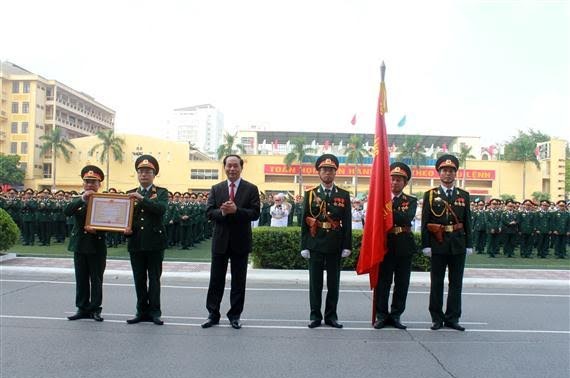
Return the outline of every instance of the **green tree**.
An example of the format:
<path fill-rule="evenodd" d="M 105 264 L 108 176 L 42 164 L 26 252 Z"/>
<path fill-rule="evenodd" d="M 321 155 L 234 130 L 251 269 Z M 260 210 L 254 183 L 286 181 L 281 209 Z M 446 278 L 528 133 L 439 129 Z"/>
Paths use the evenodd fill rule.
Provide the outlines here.
<path fill-rule="evenodd" d="M 537 168 L 541 167 L 536 155 L 536 151 L 537 143 L 549 141 L 550 137 L 545 134 L 530 129 L 528 133 L 525 133 L 519 130 L 518 136 L 512 138 L 505 146 L 504 159 L 512 161 L 523 161 L 523 199 L 526 199 L 526 166 L 527 162 L 532 162 Z"/>
<path fill-rule="evenodd" d="M 114 161 L 122 162 L 124 157 L 123 148 L 125 141 L 124 139 L 115 135 L 113 129 L 106 130 L 97 131 L 96 135 L 101 141 L 93 146 L 89 151 L 90 156 L 101 147 L 102 151 L 99 157 L 99 161 L 101 164 L 106 163 L 106 189 L 109 190 L 109 177 L 110 155 L 112 152 Z"/>
<path fill-rule="evenodd" d="M 233 135 L 228 133 L 224 133 L 224 143 L 218 147 L 217 151 L 217 155 L 218 159 L 222 159 L 225 155 L 226 156 L 230 154 L 240 153 L 245 154 L 245 147 L 241 144 L 236 144 L 237 133 Z"/>
<path fill-rule="evenodd" d="M 50 133 L 43 135 L 39 138 L 42 142 L 40 149 L 40 155 L 45 156 L 51 154 L 52 160 L 52 191 L 54 191 L 56 187 L 56 162 L 58 156 L 62 155 L 67 163 L 70 159 L 70 150 L 76 148 L 63 134 L 61 128 L 55 127 Z"/>
<path fill-rule="evenodd" d="M 303 181 L 302 170 L 302 163 L 306 156 L 310 153 L 314 153 L 315 149 L 310 147 L 306 147 L 305 140 L 302 136 L 298 138 L 294 138 L 291 142 L 292 149 L 284 158 L 284 162 L 289 169 L 297 161 L 299 165 L 299 178 L 298 182 L 299 186 L 299 192 L 298 194 L 302 195 L 303 191 L 302 190 Z"/>
<path fill-rule="evenodd" d="M 349 140 L 344 152 L 348 161 L 346 162 L 355 164 L 354 179 L 354 197 L 356 198 L 358 194 L 357 188 L 358 180 L 358 167 L 362 164 L 365 157 L 370 156 L 370 152 L 366 149 L 364 145 L 362 136 L 358 135 L 352 135 Z"/>
<path fill-rule="evenodd" d="M 10 155 L 0 154 L 0 184 L 21 185 L 23 182 L 25 174 L 19 167 L 20 156 L 16 155 Z"/>
<path fill-rule="evenodd" d="M 465 188 L 466 177 L 466 163 L 467 159 L 473 159 L 476 157 L 475 156 L 471 154 L 472 146 L 467 146 L 466 144 L 462 143 L 461 142 L 459 154 L 457 156 L 458 159 L 460 164 L 463 168 L 463 172 L 462 187 Z"/>
<path fill-rule="evenodd" d="M 534 202 L 539 202 L 543 200 L 550 200 L 550 194 L 546 192 L 536 191 L 534 192 L 533 192 L 531 196 L 532 196 Z"/>
<path fill-rule="evenodd" d="M 398 159 L 404 161 L 408 161 L 411 166 L 415 166 L 417 168 L 426 161 L 426 156 L 424 152 L 424 149 L 421 145 L 422 137 L 417 135 L 410 135 L 406 136 L 403 144 L 399 149 Z M 413 193 L 413 178 L 409 180 L 410 189 L 410 193 Z"/>

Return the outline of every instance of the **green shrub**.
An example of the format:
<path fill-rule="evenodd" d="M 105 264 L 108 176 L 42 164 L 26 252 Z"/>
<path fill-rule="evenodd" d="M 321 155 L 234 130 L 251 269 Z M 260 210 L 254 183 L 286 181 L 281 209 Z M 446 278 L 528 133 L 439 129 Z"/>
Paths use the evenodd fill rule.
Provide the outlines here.
<path fill-rule="evenodd" d="M 258 268 L 275 269 L 307 269 L 307 261 L 300 256 L 300 241 L 301 231 L 299 227 L 259 227 L 253 229 L 253 248 L 251 256 L 254 267 Z M 353 230 L 352 254 L 347 258 L 342 259 L 342 270 L 355 270 L 359 255 L 362 238 L 362 230 Z M 414 233 L 418 249 L 418 253 L 414 254 L 412 261 L 412 270 L 421 271 L 429 271 L 430 265 L 430 260 L 419 252 L 419 247 L 421 244 L 420 233 Z"/>
<path fill-rule="evenodd" d="M 16 243 L 19 238 L 20 233 L 18 227 L 12 219 L 10 215 L 4 210 L 0 208 L 0 251 L 4 251 L 9 249 Z"/>

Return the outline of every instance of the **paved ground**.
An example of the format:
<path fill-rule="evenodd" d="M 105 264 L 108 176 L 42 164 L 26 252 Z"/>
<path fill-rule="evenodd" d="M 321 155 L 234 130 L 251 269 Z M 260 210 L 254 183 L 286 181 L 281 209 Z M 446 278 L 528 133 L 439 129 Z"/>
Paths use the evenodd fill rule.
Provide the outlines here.
<path fill-rule="evenodd" d="M 58 268 L 64 261 L 51 262 L 57 267 L 38 267 L 49 262 L 42 259 L 34 262 L 37 267 L 21 266 L 22 260 L 1 263 L 0 271 L 0 377 L 30 378 L 115 377 L 123 378 L 170 377 L 236 377 L 259 378 L 274 377 L 443 378 L 534 378 L 539 377 L 566 378 L 570 369 L 570 291 L 567 286 L 536 285 L 536 282 L 566 280 L 564 273 L 534 272 L 524 288 L 472 286 L 464 290 L 462 324 L 468 328 L 465 333 L 449 330 L 429 331 L 430 320 L 427 309 L 429 289 L 421 284 L 410 289 L 406 311 L 401 319 L 409 326 L 407 332 L 390 328 L 375 330 L 370 327 L 371 296 L 365 278 L 348 275 L 341 286 L 339 315 L 346 328 L 340 330 L 324 327 L 313 330 L 308 329 L 308 285 L 293 278 L 307 275 L 306 271 L 290 272 L 288 276 L 271 276 L 272 272 L 251 270 L 242 320 L 245 326 L 239 331 L 231 329 L 224 318 L 219 326 L 206 330 L 199 327 L 206 315 L 205 300 L 208 281 L 207 271 L 193 272 L 183 271 L 176 275 L 167 263 L 169 272 L 162 280 L 163 327 L 147 323 L 128 326 L 124 321 L 134 314 L 135 297 L 128 262 L 112 262 L 105 278 L 103 312 L 105 322 L 99 323 L 90 320 L 68 321 L 64 318 L 74 312 L 74 276 L 71 268 Z M 221 312 L 228 310 L 228 291 L 226 291 Z M 482 272 L 474 270 L 475 279 L 483 283 Z"/>
<path fill-rule="evenodd" d="M 570 270 L 518 269 L 490 269 L 469 268 L 465 269 L 464 287 L 555 287 L 570 288 Z M 68 273 L 73 271 L 73 258 L 54 258 L 12 257 L 0 262 L 0 272 L 17 271 Z M 304 270 L 275 270 L 250 268 L 248 272 L 248 280 L 267 282 L 308 282 L 308 272 Z M 163 262 L 163 276 L 165 277 L 209 278 L 210 263 L 168 262 Z M 126 260 L 107 260 L 106 275 L 131 275 L 130 262 Z M 357 276 L 354 272 L 346 271 L 341 274 L 341 283 L 347 285 L 360 285 L 368 282 L 368 276 Z M 429 272 L 412 272 L 411 286 L 429 286 Z"/>

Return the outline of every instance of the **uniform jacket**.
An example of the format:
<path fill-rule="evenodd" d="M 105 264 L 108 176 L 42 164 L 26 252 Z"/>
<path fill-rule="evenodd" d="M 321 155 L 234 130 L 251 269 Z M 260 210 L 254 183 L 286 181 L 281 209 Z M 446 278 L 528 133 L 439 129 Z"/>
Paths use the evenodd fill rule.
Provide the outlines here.
<path fill-rule="evenodd" d="M 214 223 L 214 227 L 212 239 L 212 253 L 217 254 L 227 254 L 230 248 L 233 253 L 240 254 L 247 254 L 251 252 L 252 246 L 252 239 L 251 222 L 259 219 L 260 213 L 260 201 L 258 188 L 253 184 L 241 178 L 238 188 L 235 193 L 234 202 L 237 208 L 237 213 L 222 215 L 220 208 L 223 203 L 229 200 L 229 188 L 226 180 L 212 186 L 208 198 L 206 212 L 208 218 Z"/>
<path fill-rule="evenodd" d="M 436 187 L 425 192 L 423 201 L 422 214 L 422 248 L 431 248 L 432 254 L 446 254 L 444 253 L 458 254 L 465 253 L 467 248 L 472 248 L 471 218 L 470 199 L 469 193 L 456 187 L 454 189 L 450 200 L 443 191 L 442 193 L 441 187 Z M 463 228 L 449 233 L 445 231 L 443 243 L 439 243 L 427 228 L 428 223 L 447 225 L 451 225 L 455 223 L 455 219 L 451 212 L 446 210 L 445 203 L 448 203 L 458 219 L 459 223 L 463 223 Z"/>
<path fill-rule="evenodd" d="M 393 220 L 393 227 L 411 227 L 411 223 L 414 219 L 417 208 L 417 198 L 403 193 L 399 196 L 392 199 Z M 398 256 L 409 256 L 417 252 L 417 247 L 415 243 L 414 237 L 412 232 L 403 232 L 398 234 L 390 233 L 388 235 L 388 249 L 389 253 L 394 253 Z"/>
<path fill-rule="evenodd" d="M 163 251 L 167 246 L 167 238 L 165 226 L 163 222 L 165 212 L 168 206 L 168 190 L 164 188 L 152 185 L 151 189 L 147 192 L 142 201 L 135 201 L 134 211 L 133 212 L 132 235 L 128 236 L 128 252 L 145 251 Z M 137 192 L 141 193 L 140 187 L 127 191 L 127 193 Z"/>
<path fill-rule="evenodd" d="M 324 253 L 340 253 L 344 249 L 352 250 L 352 208 L 350 198 L 350 194 L 346 191 L 334 185 L 331 191 L 330 197 L 328 200 L 321 184 L 305 193 L 304 202 L 304 214 L 302 219 L 301 232 L 301 250 L 318 251 Z M 315 237 L 311 236 L 309 227 L 306 221 L 306 217 L 314 217 L 321 222 L 326 222 L 327 215 L 335 221 L 340 221 L 341 228 L 337 230 L 318 228 Z"/>
<path fill-rule="evenodd" d="M 84 230 L 87 211 L 87 203 L 82 200 L 82 198 L 76 198 L 69 202 L 64 209 L 64 214 L 67 216 L 72 216 L 75 220 L 73 228 L 71 232 L 68 248 L 69 251 L 81 254 L 106 254 L 105 232 L 101 231 L 96 231 L 95 235 Z"/>

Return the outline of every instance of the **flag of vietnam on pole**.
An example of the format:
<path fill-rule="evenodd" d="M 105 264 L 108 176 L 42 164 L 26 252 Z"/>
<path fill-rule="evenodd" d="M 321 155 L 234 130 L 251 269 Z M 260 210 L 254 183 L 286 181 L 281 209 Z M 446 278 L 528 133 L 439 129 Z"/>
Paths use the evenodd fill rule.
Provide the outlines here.
<path fill-rule="evenodd" d="M 387 108 L 386 90 L 384 80 L 386 66 L 383 61 L 381 68 L 381 79 L 376 120 L 375 136 L 373 152 L 373 161 L 365 222 L 359 258 L 357 266 L 357 274 L 369 274 L 370 285 L 371 289 L 376 289 L 379 273 L 379 265 L 382 261 L 387 251 L 387 232 L 393 227 L 392 206 L 390 183 L 389 152 L 388 148 L 385 115 Z M 373 322 L 375 315 L 375 306 L 373 306 Z"/>

